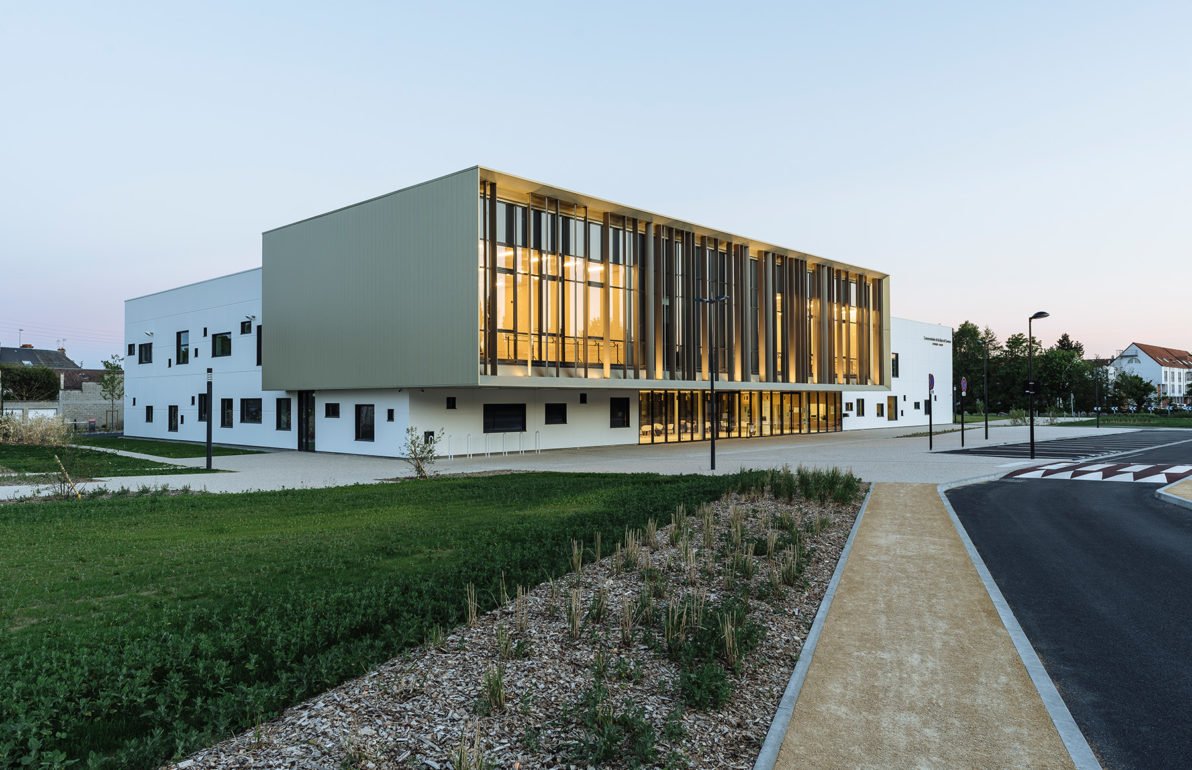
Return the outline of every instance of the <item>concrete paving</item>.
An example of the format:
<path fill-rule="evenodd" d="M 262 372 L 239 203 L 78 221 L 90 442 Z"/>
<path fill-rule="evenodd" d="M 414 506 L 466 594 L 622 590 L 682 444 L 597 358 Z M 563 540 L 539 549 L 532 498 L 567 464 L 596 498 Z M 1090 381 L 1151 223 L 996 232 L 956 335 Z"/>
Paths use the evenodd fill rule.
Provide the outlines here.
<path fill-rule="evenodd" d="M 1192 478 L 1191 477 L 1163 489 L 1165 493 L 1181 499 L 1185 501 L 1192 502 Z"/>
<path fill-rule="evenodd" d="M 996 457 L 946 453 L 961 446 L 956 426 L 945 426 L 933 439 L 934 452 L 928 450 L 928 436 L 907 436 L 926 428 L 895 428 L 823 434 L 717 441 L 717 473 L 731 473 L 743 468 L 794 466 L 849 468 L 867 481 L 898 481 L 946 483 L 1001 475 L 1030 461 Z M 316 488 L 366 483 L 412 475 L 409 467 L 402 459 L 288 451 L 268 451 L 258 454 L 214 457 L 213 468 L 228 472 L 215 474 L 156 475 L 100 479 L 80 484 L 83 489 L 102 487 L 111 489 L 167 486 L 212 492 L 237 492 L 291 488 Z M 461 456 L 439 459 L 434 470 L 444 474 L 512 470 L 686 473 L 709 473 L 709 446 L 707 442 L 662 445 L 636 445 L 504 454 Z M 979 425 L 966 429 L 966 447 L 1019 443 L 1028 439 L 1028 428 L 994 424 L 987 442 Z M 1037 440 L 1111 434 L 1129 429 L 1072 427 L 1036 426 Z M 49 487 L 30 485 L 0 486 L 0 499 L 12 499 L 47 493 Z M 206 458 L 167 459 L 134 455 L 191 467 L 203 467 Z"/>
<path fill-rule="evenodd" d="M 942 503 L 934 484 L 876 484 L 829 612 L 775 767 L 923 768 L 996 767 L 1071 768 L 1071 759 Z"/>

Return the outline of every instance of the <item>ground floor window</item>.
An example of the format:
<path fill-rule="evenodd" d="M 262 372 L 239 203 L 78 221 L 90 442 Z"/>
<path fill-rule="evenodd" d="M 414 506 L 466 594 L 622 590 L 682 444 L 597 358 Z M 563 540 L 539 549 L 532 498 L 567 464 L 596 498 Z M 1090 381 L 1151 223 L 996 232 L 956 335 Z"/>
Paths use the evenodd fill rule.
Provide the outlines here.
<path fill-rule="evenodd" d="M 897 421 L 898 417 L 898 402 L 896 396 L 887 396 L 887 421 Z"/>
<path fill-rule="evenodd" d="M 715 410 L 708 390 L 695 391 L 641 391 L 639 398 L 639 443 L 666 443 L 707 440 L 712 434 L 714 421 L 718 424 L 716 436 L 720 438 L 739 438 L 806 433 L 832 432 L 841 431 L 842 400 L 840 392 L 717 391 Z"/>
<path fill-rule="evenodd" d="M 276 411 L 275 415 L 276 423 L 276 429 L 280 431 L 289 431 L 291 428 L 291 413 L 292 403 L 290 398 L 276 398 Z"/>
<path fill-rule="evenodd" d="M 209 412 L 209 403 L 207 393 L 201 393 L 197 395 L 198 417 L 198 422 L 205 422 L 208 420 Z"/>
<path fill-rule="evenodd" d="M 629 398 L 623 397 L 614 397 L 610 399 L 610 428 L 626 428 L 630 427 L 630 413 Z"/>
<path fill-rule="evenodd" d="M 526 430 L 526 406 L 523 402 L 514 404 L 483 404 L 483 433 L 523 432 Z"/>
<path fill-rule="evenodd" d="M 167 430 L 170 432 L 177 432 L 179 428 L 179 411 L 177 405 L 168 405 L 168 423 Z"/>
<path fill-rule="evenodd" d="M 856 417 L 865 417 L 865 403 L 864 399 L 859 398 L 856 402 Z"/>
<path fill-rule="evenodd" d="M 229 428 L 233 427 L 233 399 L 224 397 L 221 401 L 221 428 Z"/>
<path fill-rule="evenodd" d="M 374 441 L 375 431 L 374 421 L 375 415 L 375 406 L 372 404 L 357 404 L 355 407 L 355 439 L 358 441 Z"/>
<path fill-rule="evenodd" d="M 153 405 L 145 405 L 145 423 L 153 423 Z"/>
<path fill-rule="evenodd" d="M 240 422 L 243 424 L 260 424 L 262 421 L 262 399 L 258 398 L 242 398 L 240 404 Z"/>
<path fill-rule="evenodd" d="M 566 403 L 545 403 L 545 424 L 549 425 L 554 424 L 567 424 L 567 416 Z"/>

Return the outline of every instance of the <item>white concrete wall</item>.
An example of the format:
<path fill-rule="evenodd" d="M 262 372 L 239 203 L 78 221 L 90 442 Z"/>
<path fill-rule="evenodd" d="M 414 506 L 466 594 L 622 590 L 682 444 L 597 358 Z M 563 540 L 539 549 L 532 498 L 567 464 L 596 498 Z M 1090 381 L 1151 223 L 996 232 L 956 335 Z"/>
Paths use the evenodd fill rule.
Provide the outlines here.
<path fill-rule="evenodd" d="M 444 430 L 443 453 L 461 454 L 541 449 L 636 444 L 638 437 L 638 421 L 639 405 L 637 392 L 632 390 L 523 388 L 480 388 L 476 389 L 435 389 L 415 390 L 410 393 L 410 420 L 418 430 Z M 483 407 L 485 403 L 526 403 L 526 429 L 525 433 L 489 434 L 483 433 Z M 610 399 L 615 397 L 629 398 L 629 427 L 610 428 Z M 547 403 L 566 403 L 566 424 L 545 424 L 545 407 Z M 456 410 L 446 409 L 447 397 L 456 397 Z M 587 395 L 587 404 L 580 404 L 581 393 Z"/>
<path fill-rule="evenodd" d="M 1136 345 L 1130 344 L 1110 365 L 1118 371 L 1133 374 L 1138 376 L 1154 385 L 1162 382 L 1162 368 L 1159 363 L 1143 352 Z"/>
<path fill-rule="evenodd" d="M 292 395 L 279 391 L 262 391 L 260 367 L 256 365 L 256 327 L 264 322 L 261 311 L 261 272 L 258 268 L 128 300 L 125 304 L 125 353 L 129 344 L 153 343 L 153 363 L 139 364 L 136 352 L 124 358 L 125 384 L 124 415 L 126 436 L 194 441 L 205 441 L 206 424 L 198 420 L 198 394 L 206 391 L 206 368 L 213 368 L 213 440 L 218 443 L 284 448 L 296 448 L 297 432 L 296 399 L 292 399 L 291 428 L 287 431 L 277 431 L 275 399 Z M 240 423 L 240 401 L 244 398 L 262 398 L 262 420 L 260 424 Z M 232 350 L 229 356 L 211 358 L 212 334 L 231 332 Z M 190 362 L 181 365 L 176 362 L 176 332 L 189 331 Z M 233 398 L 233 428 L 220 428 L 220 405 L 223 398 Z M 168 406 L 179 406 L 178 432 L 168 432 Z M 252 316 L 252 333 L 240 334 L 240 324 Z M 154 406 L 153 422 L 146 423 L 146 405 Z"/>
<path fill-rule="evenodd" d="M 947 326 L 893 317 L 891 321 L 891 352 L 899 354 L 899 376 L 892 379 L 890 392 L 845 390 L 843 395 L 844 413 L 843 426 L 845 430 L 928 425 L 926 403 L 928 391 L 928 374 L 935 374 L 933 423 L 937 425 L 953 422 L 952 407 L 952 329 Z M 897 420 L 890 421 L 886 397 L 896 396 L 898 408 Z M 966 405 L 975 403 L 977 383 L 971 383 Z M 857 416 L 857 400 L 864 400 L 865 416 Z M 883 416 L 878 414 L 878 404 L 883 405 Z"/>
<path fill-rule="evenodd" d="M 329 390 L 315 392 L 315 451 L 397 457 L 402 456 L 401 448 L 405 440 L 405 431 L 409 418 L 409 392 L 394 389 L 379 390 Z M 356 405 L 369 404 L 374 405 L 374 441 L 356 441 Z M 339 404 L 339 418 L 326 417 L 326 407 L 330 402 Z M 388 412 L 391 408 L 394 413 L 394 422 L 388 422 Z M 297 411 L 294 412 L 294 425 L 297 429 Z"/>

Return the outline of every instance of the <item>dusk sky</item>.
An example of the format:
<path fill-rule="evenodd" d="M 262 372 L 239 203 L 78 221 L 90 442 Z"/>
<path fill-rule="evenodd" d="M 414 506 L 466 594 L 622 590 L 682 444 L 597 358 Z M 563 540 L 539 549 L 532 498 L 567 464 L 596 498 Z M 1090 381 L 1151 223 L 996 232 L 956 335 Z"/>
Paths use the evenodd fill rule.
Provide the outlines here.
<path fill-rule="evenodd" d="M 1192 3 L 1185 2 L 917 3 L 350 3 L 6 3 L 0 7 L 0 344 L 51 347 L 62 338 L 71 356 L 91 366 L 123 348 L 123 299 L 259 265 L 261 231 L 476 164 L 889 273 L 895 315 L 956 326 L 968 318 L 1004 337 L 1025 330 L 1028 315 L 1043 308 L 1053 316 L 1034 327 L 1047 345 L 1064 331 L 1104 356 L 1137 341 L 1192 349 Z"/>

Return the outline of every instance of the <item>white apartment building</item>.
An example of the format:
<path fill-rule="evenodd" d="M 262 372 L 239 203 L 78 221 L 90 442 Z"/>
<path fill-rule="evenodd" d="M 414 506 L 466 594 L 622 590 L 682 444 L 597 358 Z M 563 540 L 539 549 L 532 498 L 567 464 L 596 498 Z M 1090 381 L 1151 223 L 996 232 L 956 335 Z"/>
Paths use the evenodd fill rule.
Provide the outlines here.
<path fill-rule="evenodd" d="M 1155 393 L 1159 403 L 1192 403 L 1192 398 L 1188 394 L 1188 389 L 1192 384 L 1192 353 L 1186 350 L 1140 343 L 1132 343 L 1111 361 L 1111 367 L 1117 371 L 1134 374 L 1151 383 L 1156 389 Z"/>

